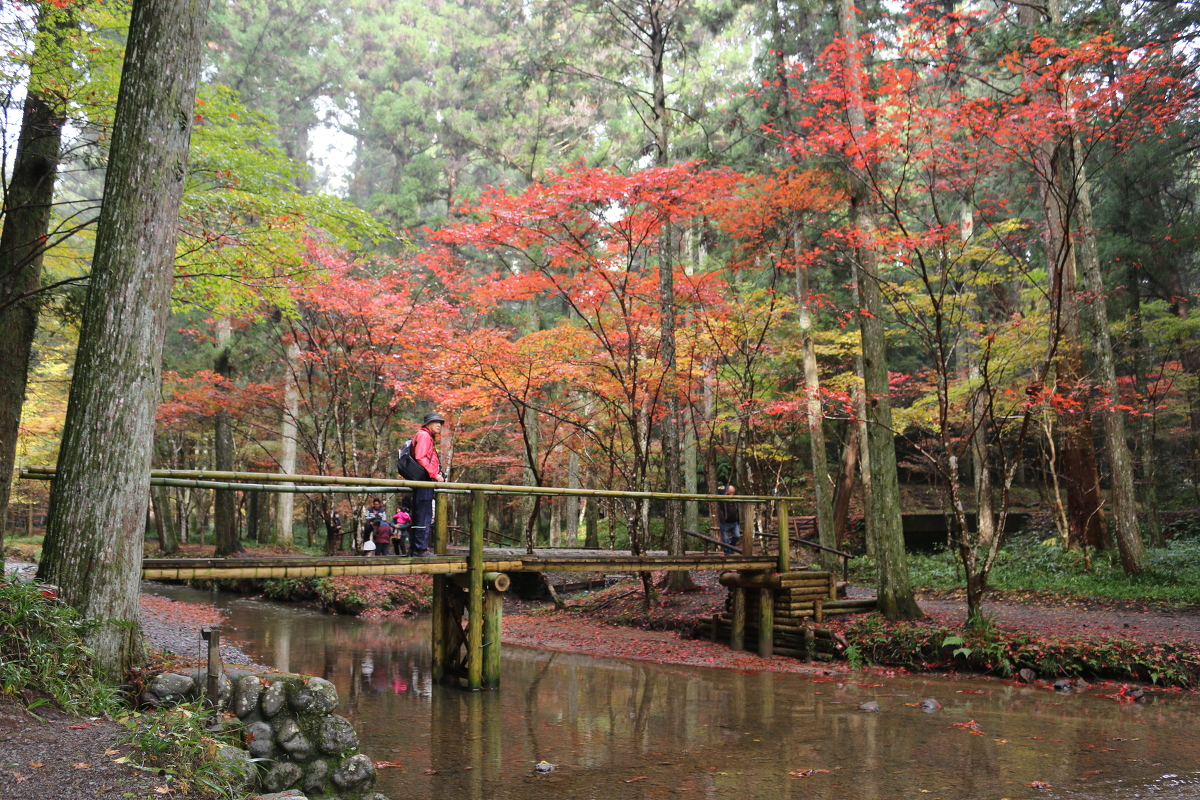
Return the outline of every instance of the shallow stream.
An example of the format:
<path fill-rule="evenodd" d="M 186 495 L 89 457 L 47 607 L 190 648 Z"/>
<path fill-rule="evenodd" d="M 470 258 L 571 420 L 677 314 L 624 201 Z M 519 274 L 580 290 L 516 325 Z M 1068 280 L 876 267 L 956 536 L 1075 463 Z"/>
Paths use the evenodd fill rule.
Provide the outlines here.
<path fill-rule="evenodd" d="M 230 614 L 226 629 L 255 660 L 282 670 L 322 676 L 333 681 L 370 757 L 403 765 L 380 770 L 378 788 L 394 800 L 423 799 L 605 800 L 665 798 L 900 800 L 907 797 L 958 800 L 1069 798 L 1073 800 L 1200 799 L 1200 742 L 1196 721 L 1200 697 L 1174 694 L 1154 696 L 1144 703 L 1124 704 L 1099 696 L 1111 686 L 1064 696 L 1050 690 L 991 681 L 944 678 L 823 676 L 737 672 L 598 658 L 505 645 L 501 689 L 475 695 L 431 683 L 427 618 L 380 622 L 333 616 L 296 606 L 146 583 L 143 590 L 187 602 L 213 602 Z M 917 706 L 923 698 L 935 697 L 943 708 L 928 714 Z M 553 773 L 537 774 L 533 766 L 542 760 L 555 765 Z M 858 710 L 870 700 L 880 705 L 878 714 Z"/>

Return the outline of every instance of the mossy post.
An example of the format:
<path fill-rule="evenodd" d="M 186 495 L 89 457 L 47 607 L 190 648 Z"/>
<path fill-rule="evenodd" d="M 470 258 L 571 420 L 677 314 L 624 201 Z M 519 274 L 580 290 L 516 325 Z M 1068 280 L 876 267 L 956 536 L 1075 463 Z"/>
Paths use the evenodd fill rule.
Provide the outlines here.
<path fill-rule="evenodd" d="M 764 658 L 770 658 L 773 654 L 774 620 L 774 603 L 775 593 L 773 589 L 764 587 L 759 590 L 758 650 L 758 654 Z"/>
<path fill-rule="evenodd" d="M 138 597 L 154 429 L 161 382 L 162 349 L 170 306 L 179 211 L 185 181 L 202 41 L 208 15 L 208 0 L 134 0 L 109 150 L 102 207 L 98 219 L 92 267 L 38 579 L 61 587 L 61 597 L 98 626 L 87 638 L 100 672 L 116 683 L 139 656 Z"/>
<path fill-rule="evenodd" d="M 483 651 L 484 581 L 483 558 L 486 510 L 486 494 L 480 490 L 471 490 L 471 505 L 468 571 L 470 582 L 468 593 L 468 608 L 469 622 L 467 631 L 468 665 L 468 690 L 475 691 L 482 689 L 483 667 Z"/>
<path fill-rule="evenodd" d="M 745 589 L 735 586 L 731 591 L 732 606 L 731 611 L 731 628 L 730 649 L 737 651 L 744 650 L 746 614 Z"/>
<path fill-rule="evenodd" d="M 501 592 L 488 589 L 485 594 L 483 616 L 483 687 L 489 689 L 498 689 L 500 684 L 502 623 L 503 611 L 503 596 Z"/>
<path fill-rule="evenodd" d="M 432 599 L 431 616 L 432 632 L 431 639 L 432 661 L 432 678 L 438 682 L 444 680 L 449 659 L 447 635 L 447 577 L 443 575 L 434 575 L 432 583 Z M 447 495 L 439 492 L 435 497 L 435 513 L 432 548 L 435 555 L 445 555 L 447 550 L 448 529 L 446 519 Z"/>

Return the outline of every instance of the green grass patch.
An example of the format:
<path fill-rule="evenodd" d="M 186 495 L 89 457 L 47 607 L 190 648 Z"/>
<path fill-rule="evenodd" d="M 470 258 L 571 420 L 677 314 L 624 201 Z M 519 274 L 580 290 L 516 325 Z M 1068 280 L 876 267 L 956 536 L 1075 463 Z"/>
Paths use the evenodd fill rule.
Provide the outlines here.
<path fill-rule="evenodd" d="M 989 589 L 1003 593 L 1037 593 L 1069 598 L 1120 601 L 1145 601 L 1172 604 L 1200 604 L 1200 539 L 1174 539 L 1164 548 L 1147 550 L 1148 570 L 1142 574 L 1131 576 L 1124 574 L 1116 551 L 1091 552 L 1090 571 L 1081 551 L 1063 549 L 1055 544 L 1044 544 L 1028 534 L 1019 534 L 1010 538 L 1001 551 L 989 579 Z M 951 593 L 965 587 L 961 569 L 952 551 L 945 550 L 934 554 L 908 554 L 909 564 L 914 586 L 919 589 Z M 851 580 L 873 586 L 877 578 L 877 566 L 871 558 L 856 558 L 851 561 Z"/>

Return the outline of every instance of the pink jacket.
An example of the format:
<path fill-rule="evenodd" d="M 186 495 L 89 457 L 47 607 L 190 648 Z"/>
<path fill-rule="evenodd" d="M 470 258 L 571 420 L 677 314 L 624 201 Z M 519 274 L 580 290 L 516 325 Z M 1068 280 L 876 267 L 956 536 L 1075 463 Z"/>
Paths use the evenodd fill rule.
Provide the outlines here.
<path fill-rule="evenodd" d="M 417 432 L 414 437 L 412 452 L 414 458 L 427 472 L 430 480 L 435 480 L 440 471 L 439 460 L 431 432 L 423 426 Z"/>

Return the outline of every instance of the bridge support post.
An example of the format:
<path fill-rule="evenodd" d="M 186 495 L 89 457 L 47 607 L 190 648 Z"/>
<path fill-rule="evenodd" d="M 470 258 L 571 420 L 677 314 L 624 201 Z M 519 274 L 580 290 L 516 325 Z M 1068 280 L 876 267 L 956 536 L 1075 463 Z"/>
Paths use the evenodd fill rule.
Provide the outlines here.
<path fill-rule="evenodd" d="M 437 682 L 444 681 L 450 657 L 450 643 L 447 636 L 448 614 L 447 579 L 445 575 L 433 575 L 431 619 L 432 629 L 431 643 L 432 655 L 432 677 Z M 445 555 L 447 548 L 447 495 L 439 493 L 435 495 L 435 517 L 432 546 L 434 554 Z"/>
<path fill-rule="evenodd" d="M 775 591 L 769 588 L 760 588 L 759 593 L 758 649 L 759 657 L 768 658 L 773 655 L 773 639 L 774 605 Z"/>
<path fill-rule="evenodd" d="M 730 649 L 736 651 L 745 649 L 746 606 L 745 597 L 745 588 L 735 587 L 731 589 L 732 606 L 731 611 L 731 626 Z"/>
<path fill-rule="evenodd" d="M 788 503 L 782 499 L 777 501 L 778 529 L 778 560 L 777 571 L 781 573 L 791 572 L 790 557 L 790 527 Z"/>
<path fill-rule="evenodd" d="M 485 507 L 486 497 L 482 490 L 472 490 L 468 566 L 469 585 L 468 604 L 469 622 L 467 632 L 468 668 L 467 687 L 471 692 L 482 689 L 483 673 L 484 583 L 483 560 L 483 550 L 485 530 Z"/>
<path fill-rule="evenodd" d="M 490 589 L 485 594 L 483 616 L 483 667 L 482 682 L 483 688 L 498 689 L 500 682 L 503 594 Z"/>

